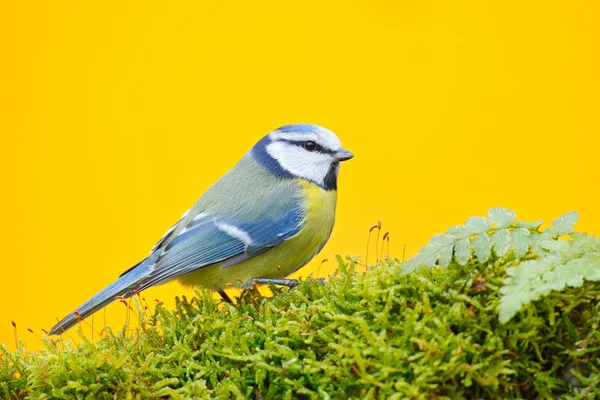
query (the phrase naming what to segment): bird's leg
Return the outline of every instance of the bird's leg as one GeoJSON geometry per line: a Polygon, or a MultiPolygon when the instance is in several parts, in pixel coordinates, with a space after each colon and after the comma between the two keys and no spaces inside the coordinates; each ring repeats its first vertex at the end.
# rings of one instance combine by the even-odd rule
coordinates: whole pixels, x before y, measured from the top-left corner
{"type": "Polygon", "coordinates": [[[252,281],[257,284],[265,284],[272,283],[275,285],[281,286],[285,286],[291,289],[295,288],[299,284],[298,280],[294,279],[272,278],[255,278],[250,281],[252,281]]]}
{"type": "Polygon", "coordinates": [[[222,291],[218,291],[218,293],[222,298],[224,301],[230,304],[233,304],[233,302],[230,297],[229,297],[225,291],[221,290],[222,291]]]}
{"type": "MultiPolygon", "coordinates": [[[[292,289],[298,286],[299,282],[298,280],[294,279],[272,278],[255,278],[251,280],[257,284],[265,284],[272,283],[281,286],[285,286],[292,289]]],[[[326,281],[324,278],[319,278],[316,280],[325,285],[326,281]]]]}

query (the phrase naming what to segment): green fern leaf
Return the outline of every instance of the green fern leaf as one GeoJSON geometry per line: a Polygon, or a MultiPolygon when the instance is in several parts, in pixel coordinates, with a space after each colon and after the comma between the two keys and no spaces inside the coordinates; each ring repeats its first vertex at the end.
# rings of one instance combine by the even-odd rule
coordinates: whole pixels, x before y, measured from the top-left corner
{"type": "Polygon", "coordinates": [[[595,253],[584,255],[581,259],[577,260],[573,260],[565,265],[566,268],[571,268],[577,270],[586,280],[595,281],[600,281],[600,254],[595,253]]]}
{"type": "Polygon", "coordinates": [[[528,252],[530,244],[529,235],[530,237],[530,231],[525,228],[517,228],[512,231],[511,238],[511,248],[513,249],[515,257],[518,258],[523,257],[528,252]]]}
{"type": "Polygon", "coordinates": [[[573,232],[574,226],[577,221],[579,216],[578,212],[573,211],[565,214],[561,216],[553,221],[552,226],[556,229],[558,236],[562,236],[573,232]]]}
{"type": "Polygon", "coordinates": [[[474,237],[471,241],[472,247],[473,245],[473,250],[476,256],[480,263],[486,263],[489,259],[491,255],[491,247],[490,236],[484,232],[474,237]]]}
{"type": "Polygon", "coordinates": [[[499,321],[504,324],[520,311],[523,306],[531,302],[539,299],[542,295],[546,295],[551,290],[544,287],[541,277],[547,269],[551,268],[551,263],[544,263],[538,260],[523,261],[518,267],[512,267],[507,269],[508,276],[505,280],[505,285],[499,289],[502,296],[498,307],[499,317],[499,321]]]}
{"type": "Polygon", "coordinates": [[[510,246],[511,240],[511,232],[507,229],[501,229],[491,234],[490,239],[491,237],[491,243],[495,254],[499,257],[503,257],[508,251],[510,246]]]}
{"type": "Polygon", "coordinates": [[[499,320],[505,324],[526,305],[556,291],[560,291],[567,287],[581,287],[586,280],[600,281],[600,240],[585,234],[572,232],[578,216],[577,212],[570,212],[554,220],[551,228],[540,231],[542,221],[530,222],[518,221],[514,212],[497,207],[488,211],[489,218],[473,217],[466,220],[465,224],[449,228],[445,234],[437,235],[413,257],[403,264],[401,273],[405,274],[436,265],[447,267],[453,262],[465,266],[474,255],[480,264],[486,264],[494,254],[497,258],[511,256],[517,261],[529,253],[537,258],[523,261],[516,267],[508,268],[504,286],[500,288],[501,297],[498,307],[499,320]],[[570,240],[566,241],[559,238],[569,234],[570,240]]]}
{"type": "MultiPolygon", "coordinates": [[[[571,234],[571,240],[547,240],[541,241],[537,244],[539,258],[535,260],[524,261],[517,267],[512,267],[507,270],[507,276],[504,286],[500,288],[501,297],[498,309],[500,322],[504,324],[520,311],[524,305],[548,295],[553,291],[560,291],[568,287],[581,287],[585,281],[600,281],[600,241],[584,234],[571,234]]],[[[554,229],[565,229],[563,226],[554,229]]],[[[573,226],[570,222],[567,226],[573,226]]]]}
{"type": "Polygon", "coordinates": [[[455,226],[450,228],[446,231],[446,235],[452,236],[454,238],[463,238],[469,236],[470,232],[469,231],[465,226],[459,225],[460,226],[455,226]]]}
{"type": "Polygon", "coordinates": [[[431,244],[426,245],[421,248],[419,253],[410,259],[406,261],[403,265],[401,273],[404,275],[423,268],[429,268],[433,266],[437,262],[438,256],[440,250],[443,246],[436,245],[429,243],[431,244]]]}
{"type": "Polygon", "coordinates": [[[547,241],[552,241],[554,236],[546,231],[542,232],[536,231],[530,231],[529,242],[530,240],[530,245],[532,252],[537,253],[540,251],[540,244],[541,244],[547,241]]]}
{"type": "Polygon", "coordinates": [[[548,285],[552,285],[552,290],[560,291],[566,287],[578,287],[582,286],[584,280],[596,281],[600,280],[600,254],[594,253],[584,254],[581,258],[571,260],[558,266],[543,276],[548,285]]]}
{"type": "Polygon", "coordinates": [[[472,217],[467,219],[465,223],[465,228],[472,234],[477,234],[486,232],[491,229],[492,229],[492,225],[491,221],[486,218],[480,217],[472,217]]]}
{"type": "MultiPolygon", "coordinates": [[[[401,274],[406,274],[424,268],[430,268],[437,264],[443,267],[448,266],[453,260],[464,266],[474,254],[481,263],[488,262],[493,253],[496,257],[504,257],[512,250],[514,258],[520,258],[536,247],[538,242],[552,238],[559,229],[553,228],[552,232],[542,232],[538,230],[543,221],[529,222],[516,221],[516,213],[507,209],[496,207],[488,211],[489,218],[479,217],[473,217],[466,220],[465,224],[449,228],[444,234],[434,236],[427,245],[422,248],[419,253],[404,263],[401,274]]],[[[572,218],[568,213],[566,218],[557,223],[563,230],[572,225],[572,218]]]]}
{"type": "Polygon", "coordinates": [[[437,261],[440,248],[437,246],[432,244],[428,244],[422,248],[423,256],[424,254],[423,262],[424,264],[429,265],[434,265],[437,261]]]}
{"type": "Polygon", "coordinates": [[[589,252],[600,251],[600,240],[596,240],[595,236],[586,234],[588,233],[578,232],[574,232],[568,235],[574,240],[572,244],[582,251],[589,252]]]}
{"type": "Polygon", "coordinates": [[[523,228],[529,230],[531,230],[538,229],[543,222],[543,220],[537,220],[539,221],[532,222],[516,221],[514,225],[518,228],[523,228]]]}
{"type": "Polygon", "coordinates": [[[454,250],[456,262],[460,265],[466,265],[470,259],[471,253],[470,241],[468,237],[457,242],[454,246],[454,250]]]}
{"type": "Polygon", "coordinates": [[[454,242],[453,238],[447,235],[443,234],[433,236],[430,240],[430,244],[438,246],[446,246],[452,244],[454,242]]]}
{"type": "Polygon", "coordinates": [[[564,252],[568,251],[569,245],[567,242],[563,241],[547,240],[543,240],[545,241],[540,241],[538,244],[538,248],[549,252],[564,252]]]}
{"type": "MultiPolygon", "coordinates": [[[[500,288],[500,292],[502,295],[498,307],[499,321],[503,324],[507,322],[515,315],[519,312],[524,305],[534,300],[532,297],[533,293],[527,286],[531,283],[531,279],[521,277],[520,274],[516,273],[515,268],[509,268],[506,273],[510,276],[505,281],[505,286],[500,288]]],[[[525,261],[519,266],[519,270],[524,270],[528,263],[535,263],[538,261],[525,261]]]]}
{"type": "Polygon", "coordinates": [[[455,246],[446,246],[441,249],[439,253],[438,265],[442,267],[447,267],[450,263],[452,261],[453,251],[453,247],[455,246]]]}
{"type": "Polygon", "coordinates": [[[489,218],[496,228],[506,228],[512,226],[516,218],[516,213],[510,210],[504,208],[496,207],[489,210],[488,213],[489,218]]]}

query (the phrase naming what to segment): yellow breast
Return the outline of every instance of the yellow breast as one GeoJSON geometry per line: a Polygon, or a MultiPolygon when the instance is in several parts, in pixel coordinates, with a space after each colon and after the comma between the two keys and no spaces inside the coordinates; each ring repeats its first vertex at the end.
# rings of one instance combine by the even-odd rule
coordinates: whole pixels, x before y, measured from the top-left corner
{"type": "Polygon", "coordinates": [[[178,279],[183,285],[199,285],[216,290],[220,290],[228,284],[238,286],[252,278],[279,278],[287,276],[300,268],[310,261],[322,248],[328,240],[334,225],[337,194],[335,190],[327,191],[315,184],[304,180],[298,180],[304,202],[303,207],[305,216],[303,222],[303,226],[299,233],[282,244],[278,245],[262,254],[232,267],[221,269],[219,265],[208,266],[178,279]]]}
{"type": "Polygon", "coordinates": [[[297,246],[305,246],[315,251],[310,257],[311,258],[319,252],[328,240],[334,225],[337,196],[337,190],[327,191],[315,184],[303,180],[300,183],[305,201],[304,205],[305,217],[302,231],[289,241],[297,241],[297,246]]]}

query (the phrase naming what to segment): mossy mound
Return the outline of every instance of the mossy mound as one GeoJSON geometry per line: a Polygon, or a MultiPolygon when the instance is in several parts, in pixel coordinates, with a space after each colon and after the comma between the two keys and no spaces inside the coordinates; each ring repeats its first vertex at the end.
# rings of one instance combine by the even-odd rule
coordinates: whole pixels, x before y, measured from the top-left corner
{"type": "Polygon", "coordinates": [[[256,291],[247,292],[238,305],[221,304],[203,290],[190,300],[182,299],[173,312],[159,306],[154,314],[143,318],[137,334],[111,333],[96,344],[84,343],[75,348],[67,348],[47,342],[47,349],[36,353],[2,351],[0,358],[0,394],[8,398],[187,398],[552,398],[559,396],[589,398],[600,394],[600,301],[600,285],[588,281],[581,287],[555,292],[527,306],[507,324],[498,323],[497,307],[507,268],[520,262],[504,258],[483,264],[473,261],[464,266],[452,264],[446,268],[437,267],[401,276],[401,264],[391,259],[364,272],[355,272],[353,259],[340,260],[340,269],[327,286],[310,279],[291,291],[264,298],[256,291]]]}

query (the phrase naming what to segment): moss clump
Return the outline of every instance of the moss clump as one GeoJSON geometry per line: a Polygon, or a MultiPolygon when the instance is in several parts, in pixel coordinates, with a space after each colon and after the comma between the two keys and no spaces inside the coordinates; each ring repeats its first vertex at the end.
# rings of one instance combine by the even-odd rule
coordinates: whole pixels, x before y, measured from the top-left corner
{"type": "Polygon", "coordinates": [[[527,305],[507,324],[498,323],[497,309],[507,268],[518,266],[521,261],[508,256],[481,264],[474,260],[462,266],[454,263],[445,268],[434,267],[406,275],[400,273],[401,264],[391,259],[364,272],[356,272],[354,259],[339,260],[339,271],[326,286],[310,279],[291,291],[282,294],[276,287],[274,298],[264,298],[256,291],[247,292],[238,305],[221,304],[201,289],[193,299],[182,298],[172,312],[159,305],[153,314],[143,317],[137,333],[111,333],[95,344],[86,341],[74,349],[47,341],[47,350],[29,354],[22,349],[10,354],[4,347],[0,353],[0,395],[9,398],[158,398],[424,398],[589,398],[600,395],[600,284],[586,281],[580,288],[567,288],[527,305]]]}

